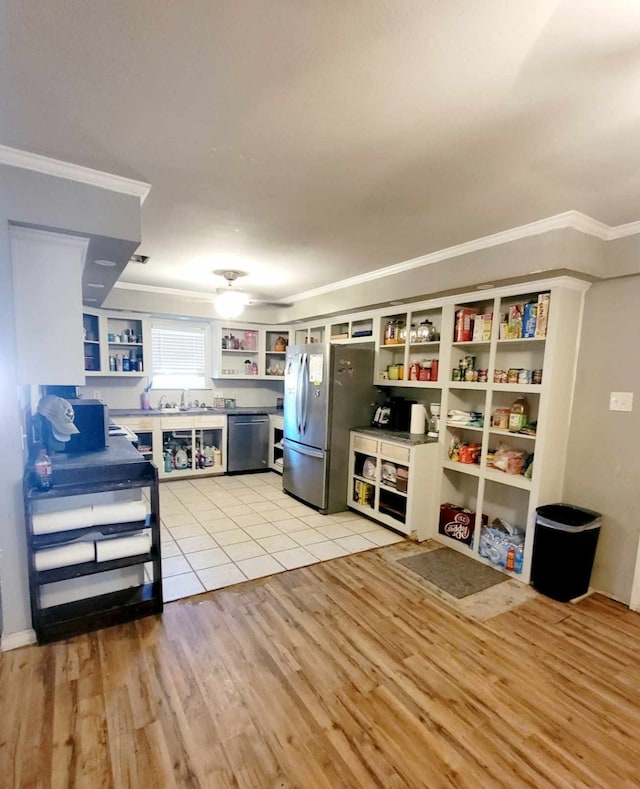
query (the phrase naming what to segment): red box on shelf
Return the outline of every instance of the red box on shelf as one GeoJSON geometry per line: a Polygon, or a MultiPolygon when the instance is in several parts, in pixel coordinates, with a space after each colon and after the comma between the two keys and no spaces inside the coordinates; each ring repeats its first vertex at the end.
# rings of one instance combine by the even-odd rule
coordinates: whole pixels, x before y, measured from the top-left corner
{"type": "MultiPolygon", "coordinates": [[[[474,524],[476,513],[465,508],[449,503],[440,505],[439,533],[469,545],[473,542],[474,524]]],[[[484,513],[481,517],[481,521],[483,525],[488,525],[488,518],[484,513]]]]}
{"type": "Polygon", "coordinates": [[[455,313],[454,342],[467,342],[471,341],[473,336],[474,320],[477,313],[476,309],[460,308],[455,313]]]}

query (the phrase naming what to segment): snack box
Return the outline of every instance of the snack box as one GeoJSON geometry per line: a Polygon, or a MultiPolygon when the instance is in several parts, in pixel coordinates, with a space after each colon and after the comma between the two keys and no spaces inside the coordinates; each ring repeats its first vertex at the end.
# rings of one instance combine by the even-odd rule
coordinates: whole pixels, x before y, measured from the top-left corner
{"type": "Polygon", "coordinates": [[[536,325],[534,338],[545,338],[547,334],[547,328],[550,300],[550,293],[543,293],[538,296],[536,325]]]}
{"type": "Polygon", "coordinates": [[[537,315],[537,311],[538,307],[537,302],[528,302],[524,305],[523,314],[523,323],[522,336],[525,338],[534,338],[536,333],[537,315]]]}
{"type": "Polygon", "coordinates": [[[518,339],[522,337],[523,319],[523,304],[517,304],[511,306],[509,309],[508,318],[507,339],[518,339]]]}
{"type": "Polygon", "coordinates": [[[473,342],[488,341],[491,339],[492,321],[492,313],[486,313],[488,314],[477,315],[475,316],[473,332],[473,342]]]}

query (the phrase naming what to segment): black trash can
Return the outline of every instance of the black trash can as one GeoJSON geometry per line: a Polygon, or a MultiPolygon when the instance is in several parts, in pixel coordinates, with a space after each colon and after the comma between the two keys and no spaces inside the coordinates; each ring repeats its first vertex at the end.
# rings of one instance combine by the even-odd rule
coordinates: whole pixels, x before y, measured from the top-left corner
{"type": "Polygon", "coordinates": [[[531,582],[534,588],[543,594],[561,602],[565,602],[585,594],[588,590],[601,525],[601,514],[596,512],[561,503],[542,506],[537,508],[536,524],[532,557],[531,582]]]}

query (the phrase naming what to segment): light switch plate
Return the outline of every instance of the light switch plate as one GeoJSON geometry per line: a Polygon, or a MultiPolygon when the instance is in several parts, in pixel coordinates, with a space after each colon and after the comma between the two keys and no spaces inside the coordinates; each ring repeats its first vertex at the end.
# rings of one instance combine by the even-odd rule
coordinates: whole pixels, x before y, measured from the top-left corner
{"type": "Polygon", "coordinates": [[[623,411],[628,412],[632,411],[633,403],[633,392],[610,392],[610,399],[609,410],[614,411],[623,411]]]}

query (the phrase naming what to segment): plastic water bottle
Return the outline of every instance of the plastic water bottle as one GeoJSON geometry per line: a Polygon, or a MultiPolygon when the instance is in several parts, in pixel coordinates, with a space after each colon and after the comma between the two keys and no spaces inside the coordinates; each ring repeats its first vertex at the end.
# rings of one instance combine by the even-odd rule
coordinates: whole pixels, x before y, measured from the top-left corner
{"type": "Polygon", "coordinates": [[[41,490],[49,490],[52,486],[52,466],[51,461],[44,448],[41,448],[35,461],[34,468],[35,476],[37,487],[41,490]]]}

